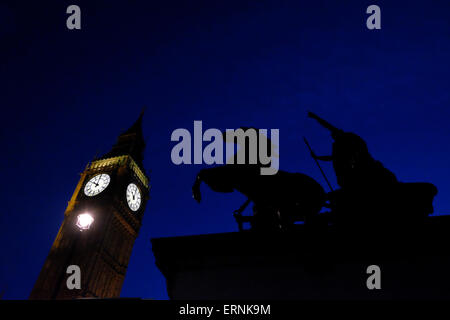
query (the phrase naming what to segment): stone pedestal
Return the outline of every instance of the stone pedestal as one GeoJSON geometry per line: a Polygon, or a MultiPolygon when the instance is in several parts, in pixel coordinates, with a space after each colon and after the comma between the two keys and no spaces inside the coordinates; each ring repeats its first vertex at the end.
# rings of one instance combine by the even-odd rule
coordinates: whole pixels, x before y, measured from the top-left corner
{"type": "Polygon", "coordinates": [[[408,230],[373,231],[370,235],[361,230],[357,232],[329,227],[311,228],[301,225],[288,232],[259,233],[250,231],[228,233],[152,239],[153,249],[157,265],[166,278],[169,297],[177,300],[212,299],[274,299],[278,300],[295,299],[336,299],[340,300],[353,299],[423,299],[450,298],[450,252],[449,248],[450,216],[430,217],[424,224],[408,230]],[[367,269],[369,265],[378,265],[381,270],[381,290],[368,290],[366,283],[368,278],[367,269]]]}

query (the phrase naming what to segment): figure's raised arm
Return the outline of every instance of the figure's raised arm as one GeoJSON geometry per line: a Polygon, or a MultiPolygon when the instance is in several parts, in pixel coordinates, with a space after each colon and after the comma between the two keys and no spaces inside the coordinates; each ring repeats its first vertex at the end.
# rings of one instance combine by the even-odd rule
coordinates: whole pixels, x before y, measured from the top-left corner
{"type": "Polygon", "coordinates": [[[325,120],[321,118],[315,114],[311,112],[308,112],[308,117],[309,117],[316,120],[320,125],[327,129],[331,131],[332,135],[333,134],[340,132],[341,130],[335,127],[325,120]]]}

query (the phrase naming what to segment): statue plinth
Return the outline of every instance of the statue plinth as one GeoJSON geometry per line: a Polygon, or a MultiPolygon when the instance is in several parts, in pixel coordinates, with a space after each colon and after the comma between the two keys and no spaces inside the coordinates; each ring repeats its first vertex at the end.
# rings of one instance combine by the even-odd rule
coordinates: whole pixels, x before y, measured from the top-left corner
{"type": "Polygon", "coordinates": [[[391,230],[387,232],[373,230],[369,232],[337,229],[332,227],[310,228],[304,225],[298,225],[291,231],[264,233],[250,231],[227,233],[152,239],[153,250],[157,265],[166,278],[168,294],[171,299],[182,300],[206,299],[210,300],[233,299],[274,299],[278,300],[295,299],[417,299],[450,298],[450,253],[447,234],[450,229],[450,216],[428,217],[424,224],[407,230],[391,230]],[[370,265],[378,265],[381,271],[381,289],[368,290],[366,283],[368,278],[367,269],[370,265]]]}

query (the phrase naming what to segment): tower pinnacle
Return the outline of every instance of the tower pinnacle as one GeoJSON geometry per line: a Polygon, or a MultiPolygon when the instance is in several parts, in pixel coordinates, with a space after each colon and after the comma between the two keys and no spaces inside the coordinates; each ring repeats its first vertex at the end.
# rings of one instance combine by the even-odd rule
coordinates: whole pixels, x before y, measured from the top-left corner
{"type": "Polygon", "coordinates": [[[143,163],[145,144],[142,131],[142,122],[144,114],[145,109],[143,109],[140,114],[138,118],[132,126],[121,134],[119,136],[116,143],[115,143],[110,151],[100,158],[107,158],[119,156],[124,155],[130,155],[137,164],[143,169],[143,163]]]}

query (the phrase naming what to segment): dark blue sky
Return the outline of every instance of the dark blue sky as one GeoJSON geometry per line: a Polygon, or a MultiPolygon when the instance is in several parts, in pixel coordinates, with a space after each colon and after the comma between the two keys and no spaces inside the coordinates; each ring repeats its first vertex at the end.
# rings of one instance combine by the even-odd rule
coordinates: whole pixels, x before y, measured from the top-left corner
{"type": "MultiPolygon", "coordinates": [[[[6,288],[5,299],[27,299],[62,221],[64,211],[85,166],[95,155],[107,152],[120,132],[132,124],[143,106],[148,106],[143,128],[147,143],[144,164],[151,178],[152,190],[142,229],[134,247],[122,293],[124,297],[166,298],[164,278],[155,267],[150,241],[154,237],[237,231],[231,214],[245,198],[240,195],[217,194],[203,187],[204,202],[197,204],[191,197],[191,187],[196,173],[202,166],[175,166],[170,161],[171,132],[178,127],[193,130],[193,120],[202,120],[204,128],[233,128],[244,126],[280,129],[280,169],[307,173],[327,187],[301,139],[306,134],[317,154],[326,154],[332,149],[329,134],[306,116],[306,110],[314,111],[339,127],[356,133],[365,139],[373,156],[405,182],[426,181],[434,183],[440,191],[434,202],[437,214],[450,213],[449,127],[450,113],[450,1],[445,1],[159,1],[3,1],[0,5],[0,103],[2,110],[0,131],[1,157],[0,212],[1,242],[0,290],[6,288]],[[66,30],[66,6],[77,3],[82,9],[82,31],[66,30]],[[378,3],[382,12],[382,30],[370,31],[365,27],[366,7],[378,3]]],[[[332,165],[324,164],[325,171],[336,186],[332,165]]]]}

